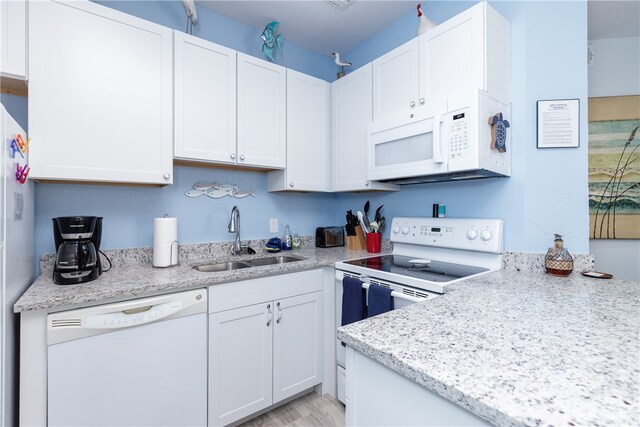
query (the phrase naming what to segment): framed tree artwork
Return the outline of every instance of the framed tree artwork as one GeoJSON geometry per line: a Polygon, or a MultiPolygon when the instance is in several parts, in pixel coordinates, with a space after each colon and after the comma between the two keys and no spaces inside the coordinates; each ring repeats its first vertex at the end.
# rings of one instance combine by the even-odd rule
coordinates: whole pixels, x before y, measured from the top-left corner
{"type": "Polygon", "coordinates": [[[640,239],[640,96],[620,96],[589,98],[589,148],[588,152],[590,239],[640,239]]]}

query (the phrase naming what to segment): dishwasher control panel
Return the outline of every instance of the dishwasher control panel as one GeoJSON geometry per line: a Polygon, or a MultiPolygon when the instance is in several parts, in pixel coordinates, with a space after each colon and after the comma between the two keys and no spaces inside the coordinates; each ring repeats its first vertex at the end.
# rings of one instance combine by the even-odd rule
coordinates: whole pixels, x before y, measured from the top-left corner
{"type": "Polygon", "coordinates": [[[173,301],[153,306],[147,306],[136,309],[128,310],[112,313],[100,314],[87,317],[84,326],[88,328],[110,328],[124,326],[133,326],[147,323],[167,317],[181,310],[182,308],[182,301],[173,301]]]}
{"type": "Polygon", "coordinates": [[[202,313],[207,313],[208,303],[206,288],[159,296],[144,298],[49,314],[47,318],[47,341],[49,345],[71,340],[110,332],[115,330],[140,326],[161,320],[177,318],[202,313]]]}

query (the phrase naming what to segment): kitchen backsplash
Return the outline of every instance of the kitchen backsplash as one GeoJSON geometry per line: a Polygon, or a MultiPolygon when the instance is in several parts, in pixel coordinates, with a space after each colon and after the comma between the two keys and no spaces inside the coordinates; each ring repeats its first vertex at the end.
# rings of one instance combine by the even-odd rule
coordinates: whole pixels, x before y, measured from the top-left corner
{"type": "MultiPolygon", "coordinates": [[[[544,262],[546,253],[531,253],[509,252],[503,252],[503,268],[507,271],[541,273],[545,272],[544,262]]],[[[572,254],[574,262],[573,274],[593,270],[594,266],[594,259],[593,255],[585,254],[572,254]]]]}
{"type": "MultiPolygon", "coordinates": [[[[204,260],[229,256],[233,241],[217,242],[179,245],[179,263],[189,263],[204,260]]],[[[502,268],[507,271],[537,273],[544,273],[544,253],[503,252],[502,268]]],[[[103,251],[110,259],[113,266],[118,267],[134,265],[152,264],[153,247],[114,249],[103,251]]],[[[593,270],[594,264],[594,256],[586,254],[574,254],[574,273],[593,270]]],[[[55,254],[45,254],[40,257],[40,274],[51,274],[55,257],[55,254]]],[[[272,255],[263,249],[267,239],[245,241],[259,254],[272,255]]],[[[301,238],[302,248],[310,248],[315,246],[315,236],[305,236],[301,238]]],[[[393,248],[391,241],[383,238],[382,247],[382,252],[391,252],[393,248]]],[[[296,255],[296,251],[287,252],[287,254],[296,255]]],[[[104,268],[108,266],[102,256],[104,268]]]]}
{"type": "MultiPolygon", "coordinates": [[[[233,241],[220,241],[222,242],[187,244],[183,244],[179,246],[179,263],[191,263],[200,260],[207,260],[229,256],[233,241]]],[[[137,265],[152,264],[153,251],[152,247],[143,247],[140,248],[112,249],[103,251],[109,258],[114,267],[137,265]]],[[[50,274],[54,265],[55,254],[45,254],[40,257],[40,268],[41,274],[50,274]]],[[[263,248],[268,239],[258,239],[245,241],[257,254],[272,255],[263,248]]],[[[303,236],[301,239],[301,248],[311,248],[315,246],[315,236],[303,236]]],[[[392,243],[388,240],[383,240],[382,251],[389,252],[392,250],[392,243]]],[[[294,251],[281,252],[281,253],[294,255],[298,252],[294,251]]],[[[107,268],[108,264],[104,261],[104,257],[100,257],[103,261],[103,268],[107,268]]]]}

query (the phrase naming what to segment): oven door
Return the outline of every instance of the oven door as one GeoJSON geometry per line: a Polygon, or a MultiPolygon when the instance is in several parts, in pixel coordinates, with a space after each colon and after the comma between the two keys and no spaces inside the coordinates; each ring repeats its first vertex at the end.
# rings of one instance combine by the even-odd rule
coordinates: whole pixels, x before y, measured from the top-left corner
{"type": "MultiPolygon", "coordinates": [[[[340,328],[342,317],[342,281],[345,276],[353,277],[369,285],[373,283],[388,288],[390,288],[399,294],[394,295],[394,308],[397,309],[438,296],[437,294],[373,278],[355,273],[347,272],[336,270],[335,274],[336,292],[336,326],[340,328]]],[[[346,357],[346,349],[336,337],[337,387],[337,392],[338,398],[341,402],[346,404],[345,399],[346,357]]]]}
{"type": "Polygon", "coordinates": [[[446,116],[446,101],[423,106],[408,123],[405,116],[371,123],[369,127],[368,152],[368,179],[373,180],[393,179],[444,173],[448,171],[447,163],[448,153],[448,148],[445,143],[447,139],[445,133],[447,128],[443,125],[443,121],[446,116]]]}

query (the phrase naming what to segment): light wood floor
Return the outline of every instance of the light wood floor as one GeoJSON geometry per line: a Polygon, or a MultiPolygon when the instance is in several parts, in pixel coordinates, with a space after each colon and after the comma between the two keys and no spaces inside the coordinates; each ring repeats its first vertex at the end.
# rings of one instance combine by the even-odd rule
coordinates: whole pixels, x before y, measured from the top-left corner
{"type": "Polygon", "coordinates": [[[308,394],[244,423],[240,427],[284,426],[293,426],[300,427],[304,426],[325,427],[332,427],[345,426],[345,409],[341,402],[334,399],[328,395],[320,396],[317,393],[313,392],[308,394]]]}

